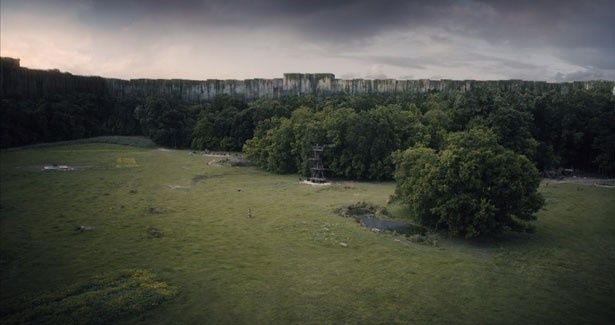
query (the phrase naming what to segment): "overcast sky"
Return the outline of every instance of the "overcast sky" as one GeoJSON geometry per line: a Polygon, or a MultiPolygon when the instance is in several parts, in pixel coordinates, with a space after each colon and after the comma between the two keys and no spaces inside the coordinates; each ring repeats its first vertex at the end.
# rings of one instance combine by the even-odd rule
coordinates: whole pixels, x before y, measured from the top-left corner
{"type": "Polygon", "coordinates": [[[556,81],[602,79],[615,80],[615,0],[556,1],[507,0],[503,1],[408,1],[392,0],[366,1],[332,0],[281,1],[273,0],[242,1],[226,0],[83,0],[0,0],[1,55],[20,58],[23,66],[35,68],[56,68],[78,74],[126,78],[141,78],[232,79],[281,77],[284,72],[332,72],[339,78],[460,79],[516,79],[556,81]]]}

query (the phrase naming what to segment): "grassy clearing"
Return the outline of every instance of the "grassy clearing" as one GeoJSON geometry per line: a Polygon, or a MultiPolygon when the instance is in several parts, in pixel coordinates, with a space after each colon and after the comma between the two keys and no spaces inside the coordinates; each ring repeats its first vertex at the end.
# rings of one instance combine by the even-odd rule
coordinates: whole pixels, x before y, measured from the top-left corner
{"type": "MultiPolygon", "coordinates": [[[[166,151],[107,144],[77,144],[1,152],[0,240],[0,301],[14,301],[43,292],[58,292],[75,283],[88,282],[93,276],[123,269],[145,269],[180,291],[176,298],[151,309],[122,317],[125,323],[286,323],[290,322],[331,323],[343,322],[392,323],[396,322],[497,323],[603,323],[615,318],[615,279],[615,189],[555,183],[541,189],[547,200],[547,209],[540,212],[536,234],[509,236],[500,241],[471,242],[441,238],[436,246],[415,244],[390,235],[374,233],[335,213],[338,207],[361,201],[384,206],[395,188],[392,183],[346,183],[323,188],[300,184],[297,176],[271,175],[252,167],[211,166],[208,157],[189,155],[187,151],[166,151]],[[88,167],[68,172],[39,170],[49,162],[88,167]],[[74,231],[79,226],[93,227],[92,231],[74,231]]],[[[387,206],[393,217],[403,216],[404,209],[397,206],[387,206]]]]}

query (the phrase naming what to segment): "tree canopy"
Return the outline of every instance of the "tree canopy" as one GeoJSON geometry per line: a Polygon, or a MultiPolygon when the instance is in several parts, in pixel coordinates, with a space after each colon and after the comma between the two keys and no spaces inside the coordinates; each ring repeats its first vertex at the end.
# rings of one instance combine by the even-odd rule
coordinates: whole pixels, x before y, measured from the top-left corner
{"type": "Polygon", "coordinates": [[[475,87],[468,91],[416,93],[412,94],[380,94],[313,96],[295,96],[247,101],[229,96],[219,96],[210,101],[199,103],[186,103],[177,98],[161,95],[142,97],[111,98],[80,94],[65,94],[36,99],[3,98],[0,106],[1,130],[0,145],[4,148],[39,142],[64,140],[102,135],[149,135],[158,145],[182,148],[237,151],[243,150],[261,166],[275,172],[306,172],[310,147],[317,142],[326,145],[325,162],[331,168],[332,176],[360,179],[390,179],[394,173],[390,153],[419,143],[436,150],[442,149],[448,133],[483,127],[492,129],[501,145],[527,157],[541,170],[563,167],[610,175],[615,175],[615,97],[609,88],[575,89],[565,92],[475,87]],[[284,133],[289,139],[280,139],[284,133]]]}
{"type": "Polygon", "coordinates": [[[408,206],[423,224],[433,227],[447,229],[451,234],[471,237],[498,234],[506,230],[521,231],[528,231],[532,229],[529,222],[536,219],[535,214],[545,202],[537,191],[540,180],[538,171],[528,158],[498,144],[496,132],[485,128],[474,128],[467,131],[454,132],[448,135],[443,149],[439,151],[420,145],[393,154],[396,165],[395,178],[397,183],[396,197],[408,206]]]}
{"type": "Polygon", "coordinates": [[[393,164],[390,155],[393,151],[407,147],[421,141],[428,141],[429,134],[420,121],[420,115],[416,112],[406,110],[394,105],[386,105],[363,111],[356,111],[352,109],[327,107],[319,111],[313,111],[306,107],[295,110],[289,118],[275,119],[261,125],[253,138],[247,141],[243,151],[260,166],[274,172],[298,172],[304,175],[309,173],[309,158],[312,154],[312,146],[316,144],[326,144],[323,161],[335,176],[357,179],[389,179],[393,171],[393,164]]]}

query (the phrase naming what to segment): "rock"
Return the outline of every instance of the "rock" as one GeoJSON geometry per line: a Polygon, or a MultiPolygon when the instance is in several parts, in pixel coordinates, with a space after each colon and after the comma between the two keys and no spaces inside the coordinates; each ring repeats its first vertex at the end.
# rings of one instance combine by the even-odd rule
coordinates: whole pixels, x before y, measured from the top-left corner
{"type": "Polygon", "coordinates": [[[70,166],[66,165],[57,165],[53,164],[55,165],[49,165],[43,166],[42,170],[45,171],[53,170],[66,171],[70,171],[74,170],[74,168],[70,166]]]}
{"type": "Polygon", "coordinates": [[[377,233],[381,231],[380,229],[376,228],[371,228],[370,230],[373,232],[377,232],[377,233]]]}
{"type": "Polygon", "coordinates": [[[77,227],[76,228],[75,230],[79,232],[91,231],[95,229],[95,227],[90,226],[86,226],[82,225],[77,227]]]}
{"type": "Polygon", "coordinates": [[[163,236],[163,232],[160,230],[154,227],[149,227],[147,231],[148,233],[148,237],[151,238],[162,238],[163,236]]]}
{"type": "Polygon", "coordinates": [[[416,243],[419,243],[425,241],[425,237],[419,234],[415,234],[407,237],[409,241],[416,243]]]}
{"type": "Polygon", "coordinates": [[[340,244],[339,242],[340,246],[344,247],[348,247],[348,244],[344,242],[340,242],[340,244]]]}

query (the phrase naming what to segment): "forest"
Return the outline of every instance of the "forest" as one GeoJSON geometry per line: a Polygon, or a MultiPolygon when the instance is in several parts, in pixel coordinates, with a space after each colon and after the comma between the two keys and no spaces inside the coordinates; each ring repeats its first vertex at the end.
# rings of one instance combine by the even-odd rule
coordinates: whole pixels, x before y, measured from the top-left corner
{"type": "Polygon", "coordinates": [[[447,134],[482,127],[492,130],[501,146],[528,157],[540,171],[561,167],[578,169],[585,172],[609,175],[615,174],[615,99],[609,89],[575,90],[564,94],[556,92],[537,93],[478,87],[466,92],[401,95],[370,94],[358,96],[336,95],[325,97],[308,96],[286,97],[279,99],[261,99],[248,102],[227,96],[216,97],[213,101],[194,105],[169,97],[128,98],[122,100],[78,94],[51,97],[34,100],[3,98],[1,108],[1,147],[6,148],[38,143],[106,135],[145,135],[161,146],[199,150],[242,151],[259,166],[275,173],[299,173],[305,176],[309,171],[308,157],[314,144],[326,144],[325,163],[333,177],[364,180],[384,180],[393,178],[394,166],[392,152],[418,145],[440,151],[446,144],[447,134]]]}

